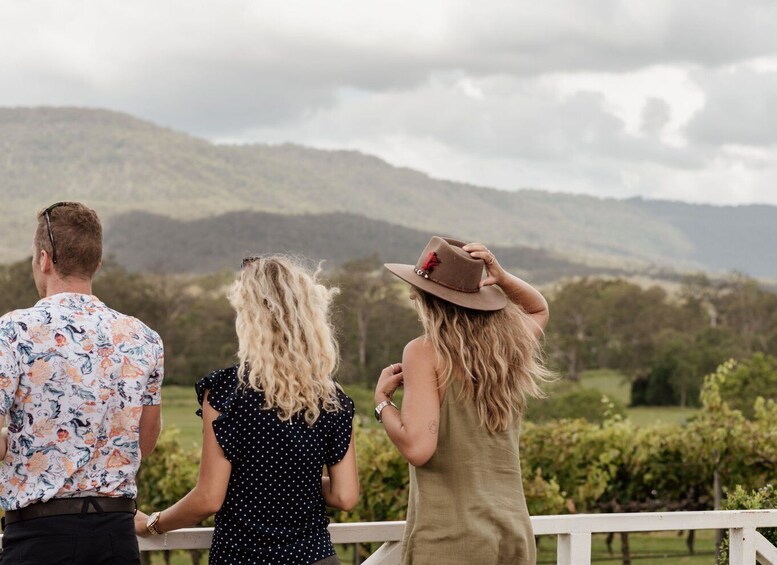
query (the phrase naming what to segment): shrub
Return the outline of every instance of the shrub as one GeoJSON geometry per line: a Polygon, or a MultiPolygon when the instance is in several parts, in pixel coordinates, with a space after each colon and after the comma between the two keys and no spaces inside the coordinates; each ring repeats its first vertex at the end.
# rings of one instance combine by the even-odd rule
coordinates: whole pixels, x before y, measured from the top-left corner
{"type": "Polygon", "coordinates": [[[524,492],[528,509],[530,515],[553,515],[562,513],[566,505],[564,494],[561,490],[558,482],[554,479],[547,480],[543,477],[541,469],[535,469],[534,474],[528,473],[523,476],[523,482],[524,492]]]}
{"type": "Polygon", "coordinates": [[[577,385],[573,385],[568,388],[558,388],[552,392],[548,398],[531,402],[527,409],[526,418],[533,422],[543,422],[555,419],[582,419],[594,423],[602,423],[606,418],[616,415],[625,416],[626,412],[625,406],[621,402],[611,399],[595,388],[583,388],[577,385]]]}
{"type": "MultiPolygon", "coordinates": [[[[777,509],[777,490],[772,483],[770,483],[760,489],[748,491],[738,485],[734,491],[729,494],[724,504],[724,510],[732,510],[777,509]]],[[[725,565],[729,563],[729,540],[727,535],[723,541],[718,561],[719,565],[725,565]]],[[[777,528],[765,528],[757,530],[767,539],[773,544],[777,546],[777,528]]]]}
{"type": "Polygon", "coordinates": [[[137,476],[138,492],[138,508],[146,513],[167,508],[188,493],[196,485],[199,469],[199,453],[195,450],[187,450],[183,449],[178,439],[178,430],[174,428],[164,432],[160,438],[154,451],[143,460],[137,476]]]}
{"type": "MultiPolygon", "coordinates": [[[[199,470],[200,456],[197,450],[183,449],[178,439],[178,430],[173,428],[163,433],[152,453],[143,459],[137,476],[138,494],[138,508],[147,513],[165,509],[179,500],[195,486],[199,470]]],[[[204,554],[203,550],[187,550],[193,565],[200,564],[204,554]]],[[[152,562],[150,553],[143,553],[141,561],[145,564],[152,562]]],[[[202,526],[213,526],[213,516],[201,523],[202,526]]],[[[170,564],[170,551],[164,551],[165,562],[170,564]]]]}
{"type": "Polygon", "coordinates": [[[731,408],[739,410],[748,418],[752,419],[754,415],[754,407],[755,401],[758,397],[767,398],[777,398],[777,358],[761,353],[756,353],[749,358],[732,364],[719,384],[721,397],[731,408]]]}
{"type": "Polygon", "coordinates": [[[354,424],[355,442],[361,494],[358,505],[349,512],[340,511],[335,513],[336,520],[343,522],[400,520],[405,519],[408,491],[409,477],[408,464],[390,440],[383,429],[374,428],[370,429],[364,428],[355,420],[354,424]]]}

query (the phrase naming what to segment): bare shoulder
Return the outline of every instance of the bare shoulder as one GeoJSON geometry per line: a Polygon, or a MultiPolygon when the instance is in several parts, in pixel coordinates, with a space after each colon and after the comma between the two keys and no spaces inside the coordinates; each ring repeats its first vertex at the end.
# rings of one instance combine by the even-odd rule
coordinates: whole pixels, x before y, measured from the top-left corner
{"type": "Polygon", "coordinates": [[[408,377],[413,380],[437,381],[437,357],[431,341],[425,337],[421,336],[409,342],[405,347],[402,362],[406,382],[408,377]]]}
{"type": "Polygon", "coordinates": [[[431,341],[424,336],[420,336],[407,343],[403,352],[403,363],[412,362],[420,362],[427,361],[434,364],[435,354],[431,341]]]}

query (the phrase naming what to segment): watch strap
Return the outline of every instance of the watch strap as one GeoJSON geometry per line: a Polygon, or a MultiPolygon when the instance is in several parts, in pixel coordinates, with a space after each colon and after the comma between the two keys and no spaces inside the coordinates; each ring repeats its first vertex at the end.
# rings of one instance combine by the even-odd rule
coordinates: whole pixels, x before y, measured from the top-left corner
{"type": "Polygon", "coordinates": [[[162,512],[153,512],[148,518],[146,525],[147,530],[154,535],[161,535],[163,532],[160,531],[157,526],[162,512]]]}
{"type": "Polygon", "coordinates": [[[381,415],[383,410],[388,406],[392,406],[398,410],[398,407],[390,400],[384,400],[376,406],[375,411],[375,417],[377,421],[382,423],[382,417],[381,415]]]}

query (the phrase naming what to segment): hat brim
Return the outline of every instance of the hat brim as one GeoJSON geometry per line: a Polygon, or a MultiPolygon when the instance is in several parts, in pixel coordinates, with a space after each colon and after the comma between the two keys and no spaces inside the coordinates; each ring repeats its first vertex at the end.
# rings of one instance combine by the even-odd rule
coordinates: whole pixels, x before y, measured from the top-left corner
{"type": "Polygon", "coordinates": [[[504,293],[497,286],[493,285],[482,287],[476,292],[462,292],[451,289],[416,274],[414,265],[388,263],[383,266],[396,276],[411,285],[449,302],[462,307],[483,311],[495,311],[503,309],[507,304],[507,299],[504,293]]]}

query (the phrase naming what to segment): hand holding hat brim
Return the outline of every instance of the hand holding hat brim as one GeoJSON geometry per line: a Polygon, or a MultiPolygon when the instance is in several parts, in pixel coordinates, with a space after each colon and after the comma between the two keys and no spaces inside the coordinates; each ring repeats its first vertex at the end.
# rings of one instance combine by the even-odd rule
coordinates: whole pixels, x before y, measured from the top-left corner
{"type": "MultiPolygon", "coordinates": [[[[486,263],[483,258],[476,256],[486,250],[478,248],[471,254],[462,248],[466,245],[457,240],[443,238],[434,236],[424,249],[416,265],[389,263],[384,265],[388,270],[401,279],[417,288],[461,307],[484,311],[494,311],[502,309],[507,305],[507,299],[503,292],[487,278],[483,280],[483,273],[486,263]]],[[[492,264],[495,260],[489,251],[492,264]]]]}

